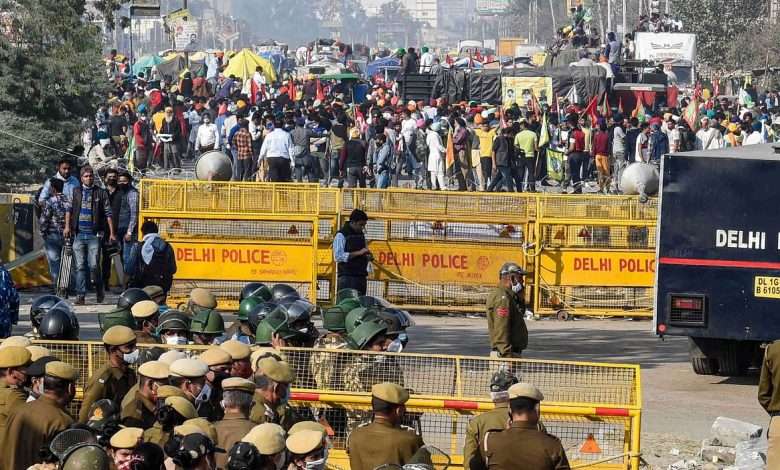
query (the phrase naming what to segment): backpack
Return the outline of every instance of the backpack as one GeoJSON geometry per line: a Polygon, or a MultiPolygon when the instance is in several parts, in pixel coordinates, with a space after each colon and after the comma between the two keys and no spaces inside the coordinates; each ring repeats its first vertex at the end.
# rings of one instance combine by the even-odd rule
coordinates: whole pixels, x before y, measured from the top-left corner
{"type": "Polygon", "coordinates": [[[160,286],[165,290],[170,287],[172,276],[168,262],[169,252],[172,248],[167,243],[164,250],[155,252],[150,263],[147,265],[141,256],[141,248],[144,243],[138,242],[137,265],[135,270],[134,281],[136,285],[144,286],[155,285],[160,286]]]}

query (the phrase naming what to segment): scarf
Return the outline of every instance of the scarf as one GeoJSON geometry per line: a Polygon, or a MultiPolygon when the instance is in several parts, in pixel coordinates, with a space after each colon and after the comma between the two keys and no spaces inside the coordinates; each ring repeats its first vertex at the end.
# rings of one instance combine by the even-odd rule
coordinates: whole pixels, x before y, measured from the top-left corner
{"type": "Polygon", "coordinates": [[[153,243],[155,240],[160,238],[159,234],[155,233],[144,235],[143,240],[143,245],[141,249],[141,255],[143,260],[145,264],[149,265],[153,258],[155,250],[154,251],[153,243]]]}

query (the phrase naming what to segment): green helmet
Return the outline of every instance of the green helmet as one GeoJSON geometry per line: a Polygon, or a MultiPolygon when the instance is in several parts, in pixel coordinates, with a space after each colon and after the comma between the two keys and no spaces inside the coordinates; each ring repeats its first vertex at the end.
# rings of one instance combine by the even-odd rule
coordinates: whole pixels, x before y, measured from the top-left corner
{"type": "Polygon", "coordinates": [[[272,296],[271,290],[264,283],[258,282],[250,282],[244,286],[240,294],[240,300],[244,300],[252,296],[257,297],[265,301],[271,300],[272,296]]]}
{"type": "Polygon", "coordinates": [[[374,319],[371,319],[358,325],[348,336],[351,341],[356,345],[358,349],[363,349],[376,337],[381,334],[385,334],[387,330],[386,326],[382,323],[374,319]]]}
{"type": "Polygon", "coordinates": [[[359,325],[367,321],[378,320],[378,316],[376,313],[375,309],[371,308],[360,307],[352,310],[346,315],[345,322],[345,329],[347,334],[351,334],[359,325]]]}
{"type": "Polygon", "coordinates": [[[255,344],[265,346],[270,346],[272,342],[273,329],[267,320],[263,319],[258,325],[255,334],[255,344]]]}
{"type": "Polygon", "coordinates": [[[357,298],[346,298],[335,304],[338,306],[346,313],[348,313],[352,310],[361,307],[361,305],[357,298]]]}
{"type": "Polygon", "coordinates": [[[60,468],[63,470],[108,470],[110,467],[110,461],[106,452],[98,444],[87,444],[76,447],[63,457],[60,468]]]}
{"type": "Polygon", "coordinates": [[[101,332],[104,333],[111,327],[120,325],[128,327],[134,330],[137,329],[136,321],[131,312],[130,309],[116,308],[110,312],[99,314],[98,316],[101,332]]]}
{"type": "Polygon", "coordinates": [[[339,304],[345,300],[349,298],[357,299],[361,295],[356,289],[350,288],[346,288],[338,291],[336,297],[336,303],[339,304]]]}
{"type": "Polygon", "coordinates": [[[241,301],[238,310],[237,317],[239,321],[248,321],[250,311],[258,305],[264,302],[261,298],[253,296],[249,296],[241,301]]]}
{"type": "Polygon", "coordinates": [[[225,331],[223,318],[219,312],[215,310],[204,310],[193,317],[190,326],[190,331],[194,333],[213,334],[221,334],[225,331]]]}
{"type": "Polygon", "coordinates": [[[340,306],[333,306],[323,311],[323,328],[329,331],[338,332],[346,331],[345,321],[347,314],[340,306]]]}
{"type": "Polygon", "coordinates": [[[263,321],[268,323],[274,333],[278,335],[283,339],[288,340],[292,339],[299,335],[300,332],[292,328],[290,318],[286,310],[283,306],[280,306],[269,313],[263,321]]]}

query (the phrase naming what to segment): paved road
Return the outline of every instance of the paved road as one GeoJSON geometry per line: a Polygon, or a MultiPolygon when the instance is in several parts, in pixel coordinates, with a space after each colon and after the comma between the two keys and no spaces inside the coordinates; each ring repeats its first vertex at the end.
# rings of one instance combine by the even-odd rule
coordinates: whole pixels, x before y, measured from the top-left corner
{"type": "MultiPolygon", "coordinates": [[[[757,376],[734,378],[694,375],[687,361],[687,340],[683,338],[671,338],[661,341],[652,334],[650,321],[586,320],[563,322],[548,320],[529,322],[530,344],[526,358],[635,363],[641,364],[644,402],[643,434],[652,441],[652,435],[669,434],[682,438],[699,441],[708,436],[711,425],[715,418],[722,415],[766,425],[767,417],[756,401],[757,376]]],[[[463,316],[429,315],[416,315],[417,324],[410,332],[409,352],[424,352],[444,354],[483,355],[488,354],[488,342],[486,322],[483,318],[467,318],[463,316]]],[[[99,338],[95,306],[79,307],[82,340],[99,338]]],[[[15,331],[23,332],[28,330],[27,305],[23,305],[23,320],[15,331]]],[[[23,304],[29,304],[30,295],[23,295],[23,304]]],[[[234,319],[233,315],[227,315],[226,322],[234,319]]]]}

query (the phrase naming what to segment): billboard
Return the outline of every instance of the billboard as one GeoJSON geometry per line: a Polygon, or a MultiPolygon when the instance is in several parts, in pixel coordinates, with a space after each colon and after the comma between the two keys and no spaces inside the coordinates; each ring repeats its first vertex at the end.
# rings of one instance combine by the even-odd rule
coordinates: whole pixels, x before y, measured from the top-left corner
{"type": "Polygon", "coordinates": [[[682,61],[691,63],[695,63],[696,47],[696,35],[685,33],[658,33],[640,32],[636,34],[635,44],[636,46],[636,59],[643,60],[649,60],[659,62],[678,62],[682,61]]]}
{"type": "Polygon", "coordinates": [[[510,0],[476,0],[476,10],[478,14],[483,15],[491,15],[506,13],[509,7],[510,0]]]}

